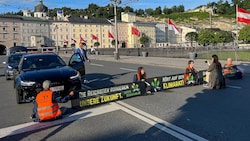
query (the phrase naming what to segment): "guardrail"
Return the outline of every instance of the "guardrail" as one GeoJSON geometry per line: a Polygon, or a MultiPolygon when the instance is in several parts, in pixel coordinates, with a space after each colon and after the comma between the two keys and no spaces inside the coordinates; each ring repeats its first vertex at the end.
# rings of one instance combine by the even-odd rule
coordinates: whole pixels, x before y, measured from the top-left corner
{"type": "MultiPolygon", "coordinates": [[[[71,100],[71,104],[72,108],[79,108],[88,107],[101,104],[119,100],[133,97],[138,96],[140,96],[146,92],[144,82],[134,82],[130,83],[127,83],[118,85],[114,85],[114,86],[88,90],[81,90],[79,91],[77,96],[75,99],[71,100]]],[[[147,81],[151,86],[151,88],[155,91],[162,91],[175,88],[187,86],[184,83],[184,73],[181,74],[177,74],[165,76],[155,77],[147,79],[147,81]]],[[[199,72],[201,72],[203,78],[201,78],[202,82],[199,83],[203,85],[203,79],[204,81],[206,75],[205,70],[203,70],[199,72]]]]}

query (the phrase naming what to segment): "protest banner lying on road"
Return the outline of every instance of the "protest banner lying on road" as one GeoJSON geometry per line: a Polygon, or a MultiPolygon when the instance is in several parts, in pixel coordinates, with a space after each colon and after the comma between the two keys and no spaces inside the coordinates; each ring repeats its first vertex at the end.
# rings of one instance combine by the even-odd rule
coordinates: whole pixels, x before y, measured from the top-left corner
{"type": "MultiPolygon", "coordinates": [[[[113,85],[115,86],[101,88],[97,89],[85,90],[79,91],[77,97],[71,101],[72,108],[79,108],[92,106],[100,104],[119,100],[132,97],[139,96],[145,93],[145,87],[144,82],[134,82],[132,83],[128,83],[117,85],[113,85]]],[[[151,90],[155,92],[185,86],[184,81],[184,75],[183,73],[181,74],[177,74],[166,76],[156,77],[147,79],[147,81],[150,85],[151,86],[151,90]]],[[[203,77],[204,80],[205,77],[205,71],[201,71],[201,73],[203,77]]]]}

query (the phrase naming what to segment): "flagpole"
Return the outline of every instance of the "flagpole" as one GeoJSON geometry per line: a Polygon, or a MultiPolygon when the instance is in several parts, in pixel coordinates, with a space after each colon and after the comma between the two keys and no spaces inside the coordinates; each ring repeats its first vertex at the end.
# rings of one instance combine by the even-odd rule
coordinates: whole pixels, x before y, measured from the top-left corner
{"type": "Polygon", "coordinates": [[[168,44],[170,47],[170,39],[169,34],[170,36],[169,31],[169,18],[167,19],[168,31],[168,44]]]}
{"type": "Polygon", "coordinates": [[[114,55],[116,60],[120,59],[119,53],[118,50],[118,36],[117,21],[117,4],[120,4],[121,2],[121,0],[110,0],[113,1],[114,9],[114,13],[115,27],[115,51],[114,55]]]}
{"type": "Polygon", "coordinates": [[[237,52],[238,44],[238,4],[236,4],[236,43],[235,44],[237,45],[234,45],[235,49],[235,58],[237,64],[238,58],[237,52]]]}

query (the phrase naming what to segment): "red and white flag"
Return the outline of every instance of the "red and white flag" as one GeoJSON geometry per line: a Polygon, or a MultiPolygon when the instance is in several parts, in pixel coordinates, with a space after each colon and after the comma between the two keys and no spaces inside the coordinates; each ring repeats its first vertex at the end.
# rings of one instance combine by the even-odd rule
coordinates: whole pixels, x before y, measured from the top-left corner
{"type": "Polygon", "coordinates": [[[134,27],[132,27],[132,35],[136,35],[136,36],[140,37],[140,34],[138,29],[134,27]]]}
{"type": "Polygon", "coordinates": [[[110,38],[114,39],[114,37],[112,33],[108,32],[108,38],[110,38]]]}
{"type": "Polygon", "coordinates": [[[98,40],[98,37],[92,34],[92,40],[98,40]]]}
{"type": "Polygon", "coordinates": [[[75,44],[76,42],[76,40],[72,38],[71,39],[75,44]]]}
{"type": "Polygon", "coordinates": [[[174,30],[175,35],[176,34],[179,34],[179,29],[169,18],[168,23],[168,30],[174,30]]]}
{"type": "Polygon", "coordinates": [[[237,8],[237,21],[240,22],[248,24],[250,24],[250,12],[246,10],[241,8],[237,8]]]}
{"type": "Polygon", "coordinates": [[[68,45],[68,41],[64,40],[64,45],[68,45]]]}
{"type": "Polygon", "coordinates": [[[84,39],[80,34],[80,42],[83,43],[81,42],[86,42],[86,40],[84,40],[84,39]]]}

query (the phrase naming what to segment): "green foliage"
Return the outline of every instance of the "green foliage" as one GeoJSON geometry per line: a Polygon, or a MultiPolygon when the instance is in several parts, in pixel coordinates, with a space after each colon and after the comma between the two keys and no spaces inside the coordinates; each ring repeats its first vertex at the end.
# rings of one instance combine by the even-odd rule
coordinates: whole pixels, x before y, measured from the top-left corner
{"type": "Polygon", "coordinates": [[[144,45],[148,43],[149,41],[149,37],[147,36],[143,33],[141,38],[139,39],[140,43],[144,45]]]}
{"type": "Polygon", "coordinates": [[[242,50],[237,52],[233,51],[221,51],[213,52],[203,53],[198,55],[198,59],[210,59],[213,54],[217,54],[219,58],[219,60],[226,60],[228,58],[234,58],[232,59],[236,60],[236,55],[235,57],[236,52],[238,57],[237,60],[240,61],[250,61],[250,50],[242,50]]]}
{"type": "Polygon", "coordinates": [[[238,39],[243,41],[245,43],[250,43],[250,25],[248,25],[244,27],[240,30],[238,39]]]}
{"type": "Polygon", "coordinates": [[[198,39],[197,41],[199,44],[206,45],[220,43],[225,43],[232,42],[234,39],[231,32],[223,31],[212,29],[202,29],[198,34],[198,39]]]}
{"type": "Polygon", "coordinates": [[[187,12],[185,13],[174,13],[167,15],[162,15],[159,17],[164,18],[169,18],[174,20],[175,21],[183,21],[187,19],[188,20],[190,20],[192,18],[198,18],[196,19],[201,20],[208,19],[209,17],[209,13],[207,12],[187,12]]]}
{"type": "Polygon", "coordinates": [[[194,42],[192,41],[197,41],[198,37],[198,34],[195,32],[190,32],[185,35],[185,38],[188,42],[189,40],[192,48],[193,47],[192,43],[194,42]]]}
{"type": "MultiPolygon", "coordinates": [[[[111,42],[112,45],[115,46],[115,40],[114,38],[111,42]]],[[[116,43],[119,44],[119,41],[116,43]]]]}
{"type": "Polygon", "coordinates": [[[95,42],[94,45],[95,47],[99,47],[100,45],[100,43],[99,42],[95,42]]]}
{"type": "Polygon", "coordinates": [[[75,47],[75,43],[72,43],[71,46],[73,49],[75,47]]]}

